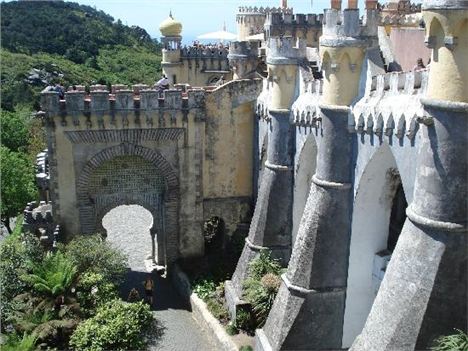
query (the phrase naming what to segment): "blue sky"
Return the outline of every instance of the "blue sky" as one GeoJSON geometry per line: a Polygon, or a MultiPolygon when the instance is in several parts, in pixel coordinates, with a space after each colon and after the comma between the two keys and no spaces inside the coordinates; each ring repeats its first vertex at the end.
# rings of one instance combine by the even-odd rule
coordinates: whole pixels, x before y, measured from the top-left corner
{"type": "MultiPolygon", "coordinates": [[[[175,18],[182,22],[184,42],[190,42],[198,35],[208,32],[221,30],[225,20],[227,30],[236,33],[235,15],[239,6],[279,6],[280,1],[250,0],[130,0],[77,0],[78,3],[92,6],[109,14],[116,19],[121,19],[124,24],[137,25],[145,29],[153,37],[160,38],[159,25],[168,15],[171,9],[175,18]]],[[[322,13],[324,8],[329,8],[330,0],[288,0],[288,6],[293,7],[295,13],[322,13]]]]}

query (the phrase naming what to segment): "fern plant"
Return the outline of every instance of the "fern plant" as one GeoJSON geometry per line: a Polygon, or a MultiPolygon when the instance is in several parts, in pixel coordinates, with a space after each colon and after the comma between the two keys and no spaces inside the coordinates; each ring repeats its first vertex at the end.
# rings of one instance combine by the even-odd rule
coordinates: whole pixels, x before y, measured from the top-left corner
{"type": "Polygon", "coordinates": [[[6,343],[1,346],[1,351],[32,351],[36,350],[37,336],[24,333],[21,339],[17,334],[11,334],[7,335],[6,339],[6,343]]]}
{"type": "Polygon", "coordinates": [[[282,268],[279,262],[279,260],[275,259],[271,256],[271,251],[267,250],[262,250],[257,258],[251,261],[249,265],[249,277],[255,279],[260,280],[265,274],[270,273],[277,275],[281,274],[282,268]]]}
{"type": "Polygon", "coordinates": [[[66,293],[73,282],[77,272],[76,266],[64,255],[60,251],[54,254],[50,253],[47,254],[41,264],[33,268],[33,273],[27,274],[21,276],[22,280],[33,287],[34,291],[38,294],[56,298],[66,293]]]}
{"type": "Polygon", "coordinates": [[[430,350],[437,351],[468,351],[468,335],[463,331],[458,329],[454,329],[458,333],[446,336],[441,336],[434,341],[434,345],[430,350]]]}
{"type": "Polygon", "coordinates": [[[68,297],[62,300],[62,304],[59,308],[55,308],[55,301],[49,298],[31,296],[33,295],[26,293],[16,297],[15,300],[17,302],[16,307],[9,320],[15,327],[16,331],[35,336],[37,340],[45,341],[52,340],[62,342],[64,338],[71,334],[80,321],[80,307],[73,298],[68,297]]]}

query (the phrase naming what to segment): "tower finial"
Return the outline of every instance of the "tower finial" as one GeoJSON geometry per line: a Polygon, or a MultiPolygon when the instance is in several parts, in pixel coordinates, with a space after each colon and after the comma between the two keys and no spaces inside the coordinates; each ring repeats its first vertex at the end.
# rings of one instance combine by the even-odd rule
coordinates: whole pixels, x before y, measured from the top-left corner
{"type": "Polygon", "coordinates": [[[172,12],[171,8],[170,10],[169,17],[172,18],[173,18],[172,12]]]}
{"type": "Polygon", "coordinates": [[[282,9],[286,9],[287,7],[287,0],[281,0],[281,7],[282,9]]]}

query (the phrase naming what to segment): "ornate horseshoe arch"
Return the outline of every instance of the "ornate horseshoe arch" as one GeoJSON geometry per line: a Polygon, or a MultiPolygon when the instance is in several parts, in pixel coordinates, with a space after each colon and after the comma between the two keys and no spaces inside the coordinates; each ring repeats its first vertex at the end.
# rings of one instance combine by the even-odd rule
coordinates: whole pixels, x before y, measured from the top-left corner
{"type": "Polygon", "coordinates": [[[82,169],[76,185],[77,202],[79,213],[80,228],[83,234],[99,232],[105,234],[106,230],[102,227],[102,219],[106,213],[117,206],[133,204],[139,205],[150,211],[153,217],[153,225],[150,231],[152,238],[154,254],[154,238],[157,237],[158,255],[158,263],[163,264],[174,261],[178,255],[177,249],[178,237],[178,220],[179,184],[177,176],[169,162],[157,151],[134,144],[126,143],[107,148],[93,156],[82,169]]]}

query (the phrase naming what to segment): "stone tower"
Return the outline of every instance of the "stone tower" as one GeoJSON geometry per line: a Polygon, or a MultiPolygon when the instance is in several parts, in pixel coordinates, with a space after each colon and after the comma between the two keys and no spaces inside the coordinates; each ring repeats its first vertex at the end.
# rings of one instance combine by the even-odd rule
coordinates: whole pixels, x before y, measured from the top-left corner
{"type": "Polygon", "coordinates": [[[173,84],[177,83],[177,77],[181,77],[180,67],[182,66],[181,55],[181,40],[182,24],[174,19],[171,12],[168,18],[162,22],[159,28],[162,35],[161,41],[164,46],[162,53],[162,61],[161,63],[163,72],[167,77],[172,85],[173,84]]]}
{"type": "Polygon", "coordinates": [[[264,328],[257,330],[256,339],[257,350],[308,350],[341,349],[347,276],[347,261],[351,223],[352,180],[350,171],[352,160],[352,136],[348,131],[348,118],[350,107],[357,99],[366,74],[364,67],[369,49],[375,47],[377,7],[375,2],[367,2],[365,19],[361,24],[355,0],[349,1],[347,9],[341,10],[341,1],[332,1],[332,8],[325,10],[323,34],[320,40],[320,49],[324,74],[323,93],[320,102],[320,131],[316,138],[318,147],[316,168],[294,246],[287,273],[282,277],[283,282],[264,328]]]}
{"type": "Polygon", "coordinates": [[[280,38],[276,37],[269,40],[267,49],[268,83],[271,94],[271,99],[268,106],[270,130],[268,138],[267,158],[260,182],[260,186],[253,218],[251,223],[248,237],[234,274],[232,280],[226,282],[226,297],[231,313],[235,315],[236,305],[242,304],[242,283],[247,276],[249,263],[256,257],[262,249],[268,249],[286,265],[289,259],[291,251],[292,213],[292,200],[293,178],[292,171],[294,144],[294,126],[290,124],[291,104],[297,96],[298,74],[298,66],[306,56],[305,41],[300,41],[290,37],[280,38]]]}
{"type": "Polygon", "coordinates": [[[425,113],[419,120],[422,131],[422,141],[419,146],[413,200],[406,210],[407,218],[394,254],[361,335],[357,338],[351,350],[403,350],[426,349],[433,339],[441,335],[453,334],[453,328],[465,330],[467,323],[467,227],[466,208],[468,167],[466,153],[468,146],[467,134],[468,104],[468,72],[465,61],[468,56],[468,5],[466,1],[431,1],[423,1],[423,14],[426,25],[426,43],[433,50],[426,98],[421,100],[425,113]]]}
{"type": "Polygon", "coordinates": [[[259,47],[257,42],[239,41],[235,41],[230,43],[228,57],[230,66],[233,72],[233,79],[237,79],[254,78],[256,70],[259,63],[259,47]]]}
{"type": "Polygon", "coordinates": [[[238,39],[240,41],[244,41],[248,36],[256,34],[263,33],[266,16],[270,13],[282,13],[292,15],[292,9],[287,7],[287,3],[285,0],[279,8],[271,7],[240,7],[236,16],[238,39]]]}

